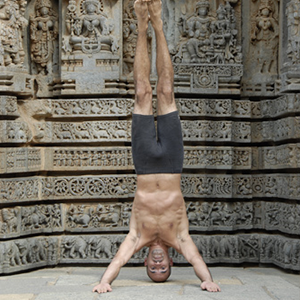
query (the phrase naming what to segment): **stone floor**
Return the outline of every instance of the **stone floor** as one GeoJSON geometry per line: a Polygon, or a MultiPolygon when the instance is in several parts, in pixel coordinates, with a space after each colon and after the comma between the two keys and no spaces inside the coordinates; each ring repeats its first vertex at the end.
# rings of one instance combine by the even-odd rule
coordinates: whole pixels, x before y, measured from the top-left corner
{"type": "Polygon", "coordinates": [[[172,299],[199,299],[204,300],[208,299],[237,300],[300,300],[300,275],[291,274],[274,268],[266,268],[218,267],[211,267],[210,269],[215,281],[220,285],[222,293],[209,293],[200,289],[199,283],[191,267],[173,267],[170,279],[164,283],[154,283],[149,280],[143,267],[126,267],[122,269],[116,281],[112,284],[113,292],[100,295],[92,292],[92,287],[96,285],[105,268],[77,267],[65,267],[63,268],[44,269],[21,274],[5,276],[0,277],[0,300],[67,300],[128,299],[154,299],[154,295],[159,295],[159,299],[167,300],[172,299]]]}

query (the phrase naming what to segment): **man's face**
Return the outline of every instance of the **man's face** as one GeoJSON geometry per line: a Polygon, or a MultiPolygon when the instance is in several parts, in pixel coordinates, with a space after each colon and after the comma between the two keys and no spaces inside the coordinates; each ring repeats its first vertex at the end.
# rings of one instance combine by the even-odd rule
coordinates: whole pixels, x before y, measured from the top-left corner
{"type": "Polygon", "coordinates": [[[163,282],[167,280],[170,275],[171,271],[171,267],[173,263],[172,259],[170,259],[167,251],[162,248],[158,246],[154,247],[156,248],[150,248],[148,257],[145,260],[145,265],[147,269],[147,273],[150,278],[155,282],[163,282]]]}

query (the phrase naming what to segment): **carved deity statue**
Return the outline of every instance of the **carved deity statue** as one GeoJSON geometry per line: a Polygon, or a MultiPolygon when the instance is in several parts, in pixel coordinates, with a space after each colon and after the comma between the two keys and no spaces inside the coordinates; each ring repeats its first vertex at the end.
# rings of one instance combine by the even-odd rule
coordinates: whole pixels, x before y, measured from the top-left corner
{"type": "Polygon", "coordinates": [[[292,64],[299,64],[300,62],[300,0],[292,0],[287,4],[286,11],[287,20],[288,32],[288,43],[287,54],[290,59],[292,64]]]}
{"type": "Polygon", "coordinates": [[[194,14],[188,16],[182,15],[178,22],[179,30],[182,36],[178,51],[174,58],[174,62],[181,62],[185,60],[184,55],[184,51],[188,52],[190,63],[221,64],[230,63],[240,63],[241,50],[239,46],[237,46],[237,34],[235,13],[233,8],[227,0],[225,4],[220,4],[216,12],[217,16],[216,18],[213,14],[210,10],[210,2],[206,0],[201,0],[195,4],[194,10],[194,14]]]}
{"type": "Polygon", "coordinates": [[[28,22],[24,17],[27,0],[0,0],[0,66],[6,66],[13,65],[22,66],[24,62],[24,58],[25,54],[23,46],[23,34],[28,22]]]}
{"type": "Polygon", "coordinates": [[[51,0],[37,0],[35,7],[36,13],[35,15],[30,17],[30,22],[31,54],[32,60],[36,63],[37,67],[38,73],[46,74],[51,71],[52,58],[54,51],[54,42],[57,38],[58,34],[58,19],[56,14],[53,10],[51,0]]]}
{"type": "Polygon", "coordinates": [[[260,5],[258,11],[256,15],[252,20],[251,37],[251,42],[255,48],[254,52],[258,53],[257,54],[258,62],[258,71],[261,73],[277,73],[277,64],[276,64],[278,53],[278,38],[279,34],[278,23],[278,19],[273,3],[268,0],[261,0],[260,5]]]}
{"type": "Polygon", "coordinates": [[[117,41],[111,34],[114,27],[112,24],[108,25],[108,16],[103,11],[103,5],[102,0],[82,0],[80,3],[80,14],[77,13],[77,6],[75,0],[69,0],[68,11],[66,19],[66,25],[70,36],[64,40],[64,44],[63,49],[67,52],[77,51],[89,54],[94,54],[104,50],[115,53],[118,49],[117,41]]]}

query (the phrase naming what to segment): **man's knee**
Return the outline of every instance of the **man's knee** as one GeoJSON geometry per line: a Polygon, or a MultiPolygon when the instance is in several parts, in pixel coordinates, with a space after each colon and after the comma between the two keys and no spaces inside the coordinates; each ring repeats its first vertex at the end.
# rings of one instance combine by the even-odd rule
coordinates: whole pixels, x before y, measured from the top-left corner
{"type": "Polygon", "coordinates": [[[152,89],[151,84],[144,81],[138,80],[135,83],[135,100],[137,105],[142,106],[146,104],[148,102],[152,101],[152,89]]]}
{"type": "MultiPolygon", "coordinates": [[[[174,95],[173,80],[167,81],[168,80],[163,80],[165,81],[158,82],[157,87],[157,95],[158,99],[163,99],[170,104],[173,102],[174,102],[174,95]]],[[[168,104],[167,102],[166,104],[168,104]]]]}

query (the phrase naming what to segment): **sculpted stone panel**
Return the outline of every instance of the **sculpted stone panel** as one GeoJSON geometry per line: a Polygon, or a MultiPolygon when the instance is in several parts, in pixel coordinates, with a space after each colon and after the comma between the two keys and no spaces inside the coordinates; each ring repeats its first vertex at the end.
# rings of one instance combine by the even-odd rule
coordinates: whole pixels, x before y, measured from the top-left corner
{"type": "Polygon", "coordinates": [[[28,206],[9,208],[5,208],[0,210],[0,238],[15,237],[33,234],[43,233],[47,232],[48,233],[62,231],[64,226],[62,220],[62,206],[58,204],[52,205],[42,205],[28,206]]]}
{"type": "Polygon", "coordinates": [[[246,142],[250,142],[251,138],[251,128],[249,122],[218,121],[181,121],[183,137],[184,141],[217,141],[240,142],[244,143],[246,142]]]}
{"type": "Polygon", "coordinates": [[[52,116],[57,118],[66,117],[81,117],[104,116],[126,116],[131,115],[133,108],[133,100],[129,99],[105,99],[101,98],[99,99],[86,99],[54,100],[54,98],[51,102],[52,110],[52,116]]]}
{"type": "Polygon", "coordinates": [[[41,178],[42,188],[41,198],[45,200],[49,199],[65,199],[70,198],[74,199],[93,198],[99,199],[112,198],[124,198],[133,197],[135,190],[136,176],[132,175],[121,175],[117,176],[113,175],[109,175],[105,176],[97,176],[67,177],[53,177],[41,178]]]}
{"type": "Polygon", "coordinates": [[[243,100],[219,99],[190,99],[181,98],[177,99],[176,98],[178,110],[181,116],[204,116],[225,117],[251,118],[251,102],[248,100],[243,100]]]}
{"type": "Polygon", "coordinates": [[[252,118],[270,118],[281,117],[287,114],[292,114],[296,113],[300,111],[300,94],[287,94],[276,99],[268,100],[264,100],[257,102],[251,102],[252,112],[252,118]]]}
{"type": "Polygon", "coordinates": [[[0,274],[7,274],[37,268],[49,266],[57,265],[59,258],[58,252],[59,246],[57,237],[33,237],[33,238],[13,240],[5,242],[0,242],[0,274]]]}
{"type": "Polygon", "coordinates": [[[300,117],[288,117],[275,121],[271,121],[255,122],[251,124],[252,138],[252,142],[281,141],[296,139],[300,137],[300,117]]]}
{"type": "MultiPolygon", "coordinates": [[[[88,198],[92,199],[129,198],[134,197],[136,179],[135,175],[104,175],[100,176],[93,176],[39,177],[32,177],[12,179],[0,179],[0,202],[4,203],[29,201],[36,200],[59,199],[84,199],[88,198]]],[[[295,200],[299,199],[300,195],[300,176],[297,174],[273,174],[251,175],[221,175],[217,174],[197,175],[183,174],[181,184],[182,192],[185,197],[200,198],[250,198],[254,197],[261,198],[277,198],[295,200]]]]}
{"type": "Polygon", "coordinates": [[[0,203],[11,203],[16,202],[16,203],[29,201],[40,200],[40,181],[38,177],[26,177],[28,178],[23,178],[1,179],[0,182],[0,203]]]}
{"type": "Polygon", "coordinates": [[[169,47],[174,63],[174,68],[176,76],[175,85],[175,90],[179,92],[224,93],[230,94],[239,93],[239,82],[243,72],[240,36],[240,19],[236,16],[240,15],[240,11],[241,7],[239,1],[226,1],[226,3],[221,3],[217,6],[215,2],[201,0],[196,2],[178,1],[175,6],[175,1],[167,1],[164,8],[166,14],[169,18],[165,25],[169,47]],[[190,87],[184,87],[187,82],[190,87]]]}
{"type": "Polygon", "coordinates": [[[60,73],[60,80],[55,83],[53,91],[55,95],[86,94],[102,94],[119,93],[118,84],[122,62],[121,58],[120,47],[122,32],[122,14],[121,9],[122,5],[122,1],[89,0],[74,1],[76,0],[64,0],[62,3],[62,17],[65,21],[62,27],[62,47],[61,52],[62,67],[60,73]]]}
{"type": "Polygon", "coordinates": [[[25,143],[31,140],[32,136],[32,134],[29,128],[27,123],[22,121],[0,121],[0,131],[4,134],[1,134],[0,138],[0,142],[3,143],[25,143]]]}
{"type": "Polygon", "coordinates": [[[58,147],[60,148],[45,149],[46,157],[45,169],[48,170],[100,170],[134,170],[131,151],[131,147],[113,147],[81,148],[70,148],[58,147]]]}
{"type": "Polygon", "coordinates": [[[0,148],[0,173],[8,173],[25,172],[40,171],[43,169],[42,162],[41,149],[37,148],[24,148],[0,148]]]}
{"type": "Polygon", "coordinates": [[[19,115],[17,103],[17,98],[13,96],[0,96],[0,116],[11,116],[18,117],[19,115]]]}
{"type": "Polygon", "coordinates": [[[282,53],[280,81],[280,92],[298,92],[300,88],[299,71],[300,73],[300,54],[299,50],[300,40],[299,36],[300,32],[299,18],[300,2],[299,0],[292,0],[288,1],[283,1],[282,6],[283,30],[283,34],[281,38],[282,46],[282,53]]]}
{"type": "Polygon", "coordinates": [[[274,96],[276,91],[276,83],[278,72],[278,63],[279,35],[280,31],[279,24],[279,0],[253,0],[251,1],[244,1],[243,13],[244,27],[244,43],[243,47],[244,59],[245,73],[242,80],[243,93],[246,95],[257,96],[261,95],[268,96],[266,95],[274,96]]]}
{"type": "Polygon", "coordinates": [[[66,229],[71,232],[86,231],[93,231],[97,232],[102,231],[128,230],[131,213],[132,203],[103,203],[96,205],[72,204],[68,205],[66,215],[66,229]]]}

